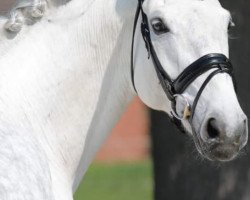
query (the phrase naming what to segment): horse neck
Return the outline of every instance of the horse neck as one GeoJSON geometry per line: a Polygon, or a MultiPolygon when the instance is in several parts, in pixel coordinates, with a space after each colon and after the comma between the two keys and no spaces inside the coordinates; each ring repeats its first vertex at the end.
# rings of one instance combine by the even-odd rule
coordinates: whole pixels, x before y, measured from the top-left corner
{"type": "MultiPolygon", "coordinates": [[[[129,62],[130,62],[130,43],[132,35],[132,16],[126,16],[129,12],[123,12],[121,17],[116,11],[128,5],[122,0],[105,2],[101,0],[96,0],[89,10],[76,18],[60,21],[56,17],[49,20],[43,20],[29,30],[23,30],[27,33],[0,60],[1,71],[0,76],[0,101],[1,124],[7,121],[8,127],[4,129],[8,132],[15,127],[22,126],[22,134],[28,134],[35,141],[37,141],[35,152],[44,152],[44,159],[37,158],[40,163],[45,162],[48,166],[46,173],[52,177],[42,186],[52,188],[55,199],[66,200],[72,199],[72,186],[75,190],[100,146],[128,104],[134,96],[131,85],[129,62]]],[[[43,175],[43,171],[36,172],[26,171],[27,176],[35,177],[43,175]]],[[[34,155],[24,154],[28,159],[33,160],[34,155]]],[[[21,147],[21,144],[16,144],[14,148],[18,151],[21,147]]],[[[22,183],[21,177],[16,182],[22,183]]],[[[3,139],[2,144],[7,143],[3,139]]],[[[6,174],[11,173],[7,169],[6,174]]],[[[7,150],[12,148],[8,145],[7,150]]],[[[21,134],[18,128],[17,133],[21,134]]],[[[31,181],[29,186],[33,185],[31,181]]]]}
{"type": "MultiPolygon", "coordinates": [[[[94,22],[88,22],[91,24],[97,23],[97,31],[98,36],[94,35],[93,40],[100,44],[93,47],[95,48],[99,47],[98,51],[103,55],[95,56],[102,59],[98,61],[104,68],[105,72],[102,77],[102,85],[99,94],[98,101],[96,105],[94,114],[86,136],[85,145],[80,163],[76,172],[77,175],[72,188],[77,188],[82,176],[84,175],[89,165],[93,159],[97,151],[115,124],[119,119],[122,113],[134,96],[134,91],[132,86],[130,66],[131,46],[132,38],[134,13],[136,8],[136,1],[127,1],[125,4],[123,0],[116,0],[107,2],[99,1],[99,11],[95,10],[92,19],[95,19],[94,22]]],[[[89,45],[86,49],[92,49],[89,45]]]]}

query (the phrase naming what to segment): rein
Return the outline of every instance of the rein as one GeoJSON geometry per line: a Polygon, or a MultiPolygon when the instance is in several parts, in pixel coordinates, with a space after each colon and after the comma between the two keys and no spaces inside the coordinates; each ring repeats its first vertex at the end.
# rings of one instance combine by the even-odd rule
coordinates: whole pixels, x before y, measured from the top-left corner
{"type": "Polygon", "coordinates": [[[135,34],[138,21],[141,12],[142,21],[141,22],[141,33],[145,43],[145,46],[148,52],[148,59],[151,58],[157,75],[160,82],[161,86],[172,105],[171,118],[173,122],[181,131],[181,132],[185,132],[184,128],[181,122],[183,120],[188,119],[192,127],[192,122],[199,99],[207,85],[214,76],[220,73],[227,73],[233,78],[234,86],[236,87],[235,81],[233,74],[233,67],[229,59],[225,55],[216,53],[208,54],[200,58],[187,67],[174,81],[164,69],[157,55],[155,50],[151,39],[150,28],[147,15],[143,10],[142,5],[145,0],[138,0],[138,5],[137,10],[135,16],[133,31],[132,46],[131,55],[131,78],[134,89],[137,94],[134,77],[134,46],[135,34]],[[190,85],[197,78],[212,69],[216,69],[210,73],[200,88],[193,102],[192,108],[187,102],[183,117],[179,117],[176,111],[176,99],[179,95],[183,97],[183,93],[190,85]]]}

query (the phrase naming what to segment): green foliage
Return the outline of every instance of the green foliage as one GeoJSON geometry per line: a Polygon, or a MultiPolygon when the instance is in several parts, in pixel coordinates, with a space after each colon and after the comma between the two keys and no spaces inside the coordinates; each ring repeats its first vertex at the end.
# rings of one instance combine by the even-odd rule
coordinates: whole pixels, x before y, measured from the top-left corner
{"type": "Polygon", "coordinates": [[[138,200],[152,200],[152,183],[151,166],[149,162],[140,162],[142,163],[108,164],[110,165],[99,164],[95,164],[91,166],[82,183],[75,195],[75,200],[138,200]]]}

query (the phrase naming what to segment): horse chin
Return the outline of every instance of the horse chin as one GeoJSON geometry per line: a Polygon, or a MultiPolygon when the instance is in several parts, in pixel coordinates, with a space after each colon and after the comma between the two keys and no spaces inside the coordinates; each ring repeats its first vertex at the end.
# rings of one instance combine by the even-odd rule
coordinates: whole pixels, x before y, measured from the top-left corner
{"type": "Polygon", "coordinates": [[[202,149],[201,147],[196,145],[197,148],[200,154],[205,158],[211,161],[226,162],[234,160],[239,154],[240,150],[238,146],[234,145],[226,145],[218,144],[209,146],[206,144],[202,144],[201,142],[202,149]]]}
{"type": "Polygon", "coordinates": [[[235,159],[239,154],[241,149],[245,146],[240,143],[228,142],[213,141],[208,142],[204,141],[201,137],[201,133],[202,129],[198,129],[198,134],[194,128],[190,132],[187,128],[185,132],[189,135],[192,135],[193,140],[195,144],[196,148],[202,157],[210,161],[225,162],[231,161],[235,159]]]}

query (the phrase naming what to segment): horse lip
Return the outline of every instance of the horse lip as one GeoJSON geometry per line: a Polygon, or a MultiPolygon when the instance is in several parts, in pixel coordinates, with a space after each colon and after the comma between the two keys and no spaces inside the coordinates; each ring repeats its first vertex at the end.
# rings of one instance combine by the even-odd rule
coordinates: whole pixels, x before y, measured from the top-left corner
{"type": "Polygon", "coordinates": [[[212,161],[216,161],[225,162],[230,161],[236,158],[236,157],[239,153],[240,150],[240,146],[238,145],[232,144],[228,144],[216,143],[207,148],[202,154],[208,159],[212,161]]]}
{"type": "Polygon", "coordinates": [[[201,155],[207,159],[211,161],[215,161],[224,162],[230,161],[236,158],[239,153],[241,149],[240,144],[232,143],[225,143],[218,141],[220,140],[215,140],[212,142],[207,143],[202,140],[197,133],[196,135],[193,135],[196,146],[201,155]]]}
{"type": "Polygon", "coordinates": [[[193,126],[192,128],[192,135],[197,149],[200,154],[205,158],[211,161],[215,161],[224,162],[230,161],[236,158],[240,151],[245,146],[242,142],[242,138],[241,136],[240,141],[236,141],[234,142],[230,140],[231,141],[223,141],[215,138],[208,141],[204,141],[199,133],[202,131],[200,126],[197,133],[194,128],[193,126]]]}

